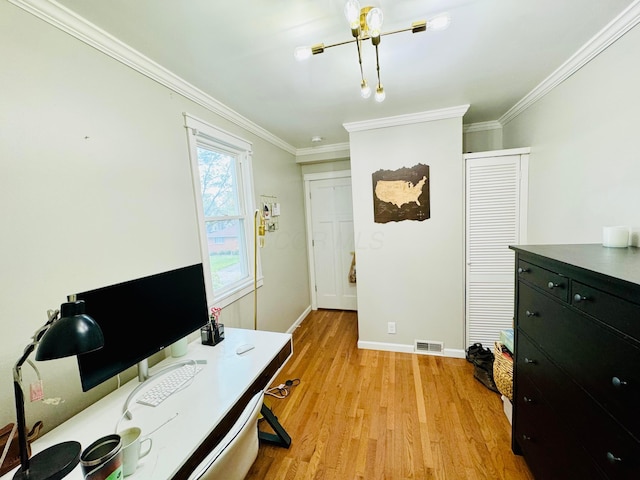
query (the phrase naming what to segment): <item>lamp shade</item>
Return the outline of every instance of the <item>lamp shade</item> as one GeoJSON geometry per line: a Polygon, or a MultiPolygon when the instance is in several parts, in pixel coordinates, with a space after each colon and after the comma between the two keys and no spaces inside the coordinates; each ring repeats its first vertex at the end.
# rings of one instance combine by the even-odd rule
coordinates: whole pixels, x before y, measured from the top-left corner
{"type": "Polygon", "coordinates": [[[443,13],[432,18],[428,20],[426,26],[428,29],[437,31],[447,29],[451,22],[451,19],[448,13],[443,13]]]}
{"type": "Polygon", "coordinates": [[[68,301],[61,305],[61,317],[53,322],[40,340],[36,354],[36,360],[48,360],[72,356],[96,350],[104,346],[104,337],[99,325],[89,316],[85,314],[85,305],[83,300],[68,301]]]}
{"type": "Polygon", "coordinates": [[[294,51],[294,56],[296,60],[301,61],[308,59],[312,55],[312,51],[311,47],[307,46],[299,46],[301,47],[297,47],[294,51]]]}
{"type": "Polygon", "coordinates": [[[344,10],[345,16],[349,24],[351,29],[358,29],[360,25],[360,12],[361,10],[359,2],[356,0],[348,0],[345,5],[344,10]]]}
{"type": "Polygon", "coordinates": [[[371,94],[371,89],[368,84],[366,80],[362,80],[361,87],[361,97],[365,99],[369,98],[371,94]]]}
{"type": "Polygon", "coordinates": [[[379,37],[381,32],[383,21],[383,11],[379,8],[372,8],[368,13],[366,19],[367,24],[369,31],[370,37],[379,37]]]}

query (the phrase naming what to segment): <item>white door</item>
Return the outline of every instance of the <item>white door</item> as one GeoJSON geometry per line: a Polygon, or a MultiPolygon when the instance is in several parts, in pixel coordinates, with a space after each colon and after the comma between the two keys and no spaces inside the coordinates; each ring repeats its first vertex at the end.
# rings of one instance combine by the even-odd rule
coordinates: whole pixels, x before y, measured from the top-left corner
{"type": "Polygon", "coordinates": [[[507,247],[524,241],[526,218],[526,173],[528,154],[510,154],[508,150],[501,154],[495,152],[489,157],[465,155],[466,168],[466,318],[467,346],[477,342],[493,349],[493,342],[499,339],[500,331],[513,326],[514,306],[514,252],[507,247]]]}
{"type": "Polygon", "coordinates": [[[351,177],[342,177],[315,180],[308,182],[309,200],[309,211],[311,218],[311,246],[313,266],[312,286],[314,290],[317,308],[349,310],[357,310],[356,285],[348,280],[354,249],[354,237],[351,186],[351,177]]]}

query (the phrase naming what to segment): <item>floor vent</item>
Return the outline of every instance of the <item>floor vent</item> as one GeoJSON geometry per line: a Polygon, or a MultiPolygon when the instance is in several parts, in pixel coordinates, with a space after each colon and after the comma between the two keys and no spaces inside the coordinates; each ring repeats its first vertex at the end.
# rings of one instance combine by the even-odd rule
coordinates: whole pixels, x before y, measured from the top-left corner
{"type": "Polygon", "coordinates": [[[437,341],[415,340],[414,348],[414,352],[417,353],[435,355],[444,355],[444,343],[437,341]]]}

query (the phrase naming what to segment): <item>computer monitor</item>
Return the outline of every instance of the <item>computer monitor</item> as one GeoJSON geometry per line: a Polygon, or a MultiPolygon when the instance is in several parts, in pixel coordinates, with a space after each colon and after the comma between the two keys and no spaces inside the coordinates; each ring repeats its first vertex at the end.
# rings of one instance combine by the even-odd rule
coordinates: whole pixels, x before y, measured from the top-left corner
{"type": "Polygon", "coordinates": [[[150,356],[200,328],[208,322],[208,308],[202,263],[193,265],[77,294],[77,299],[85,301],[86,313],[96,321],[103,331],[105,342],[103,349],[77,356],[83,392],[88,390],[127,369],[146,360],[150,356]]]}

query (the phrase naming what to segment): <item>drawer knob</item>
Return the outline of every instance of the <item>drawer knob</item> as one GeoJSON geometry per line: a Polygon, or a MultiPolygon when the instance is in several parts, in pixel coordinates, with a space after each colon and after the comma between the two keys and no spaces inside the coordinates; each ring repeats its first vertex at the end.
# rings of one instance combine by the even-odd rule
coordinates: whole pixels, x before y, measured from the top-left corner
{"type": "Polygon", "coordinates": [[[525,273],[529,273],[527,272],[531,271],[527,268],[519,267],[518,270],[517,270],[519,274],[525,273]]]}
{"type": "Polygon", "coordinates": [[[616,456],[612,453],[611,452],[607,452],[606,457],[608,461],[612,464],[616,464],[622,462],[622,460],[621,458],[616,456]]]}
{"type": "Polygon", "coordinates": [[[612,379],[612,385],[616,388],[621,388],[629,384],[626,381],[622,380],[618,377],[614,376],[612,379]]]}
{"type": "Polygon", "coordinates": [[[574,296],[574,301],[577,302],[585,301],[589,300],[589,297],[581,295],[578,293],[577,292],[574,296]]]}
{"type": "Polygon", "coordinates": [[[523,440],[526,441],[531,441],[531,437],[525,434],[523,434],[522,437],[523,440]]]}
{"type": "Polygon", "coordinates": [[[525,357],[524,360],[525,363],[530,364],[536,364],[536,360],[532,359],[527,358],[529,357],[525,357]]]}
{"type": "Polygon", "coordinates": [[[525,311],[527,317],[536,317],[537,315],[537,313],[536,312],[532,312],[527,310],[526,313],[525,311]]]}
{"type": "Polygon", "coordinates": [[[524,402],[528,404],[530,404],[534,402],[534,400],[530,397],[524,396],[523,399],[524,402]]]}
{"type": "Polygon", "coordinates": [[[548,284],[548,288],[550,289],[559,288],[561,287],[561,285],[550,281],[548,284]]]}

